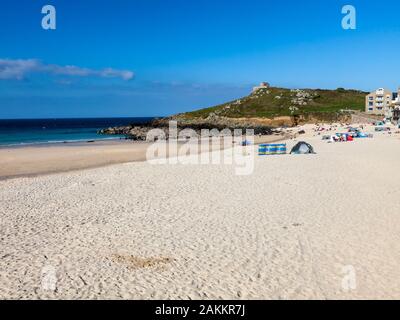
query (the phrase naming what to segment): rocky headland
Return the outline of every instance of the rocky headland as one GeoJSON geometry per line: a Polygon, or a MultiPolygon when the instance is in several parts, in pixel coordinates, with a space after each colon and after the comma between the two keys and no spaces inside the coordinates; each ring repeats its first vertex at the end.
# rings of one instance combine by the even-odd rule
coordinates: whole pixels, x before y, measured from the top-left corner
{"type": "Polygon", "coordinates": [[[198,134],[204,129],[231,130],[239,129],[243,130],[252,129],[256,135],[269,135],[277,132],[278,128],[295,126],[309,123],[332,122],[349,122],[353,114],[363,110],[366,93],[358,90],[348,90],[341,88],[334,90],[310,89],[290,89],[270,87],[268,83],[263,83],[259,86],[255,87],[249,96],[217,106],[186,113],[179,114],[160,119],[156,119],[147,125],[137,126],[133,125],[129,126],[103,129],[98,134],[117,135],[124,135],[129,139],[137,141],[145,141],[149,131],[153,129],[160,129],[164,131],[168,140],[168,129],[171,121],[177,121],[178,130],[190,128],[198,134]]]}

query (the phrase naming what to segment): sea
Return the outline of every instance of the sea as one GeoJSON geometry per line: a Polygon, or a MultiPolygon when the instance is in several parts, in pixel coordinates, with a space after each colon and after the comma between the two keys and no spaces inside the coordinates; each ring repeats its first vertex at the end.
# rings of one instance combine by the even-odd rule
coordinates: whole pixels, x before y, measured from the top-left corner
{"type": "Polygon", "coordinates": [[[90,141],[120,139],[125,136],[110,136],[97,134],[98,130],[111,127],[130,125],[142,125],[150,123],[154,118],[150,117],[142,118],[85,118],[63,119],[28,119],[4,120],[0,119],[0,147],[17,146],[40,145],[63,143],[85,142],[90,141]]]}

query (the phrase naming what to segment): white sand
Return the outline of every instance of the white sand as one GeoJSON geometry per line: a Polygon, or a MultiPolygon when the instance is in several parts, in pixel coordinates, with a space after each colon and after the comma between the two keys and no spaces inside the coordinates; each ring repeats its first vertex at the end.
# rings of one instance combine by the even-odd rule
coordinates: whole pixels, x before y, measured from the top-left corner
{"type": "MultiPolygon", "coordinates": [[[[98,141],[91,143],[80,143],[58,144],[42,146],[20,147],[0,147],[0,180],[22,177],[26,177],[60,172],[64,172],[105,166],[113,164],[125,163],[146,160],[146,152],[150,144],[142,142],[135,142],[123,140],[111,140],[107,141],[98,141]]],[[[269,136],[256,137],[255,141],[259,143],[267,143],[283,139],[285,136],[277,135],[267,135],[269,136]]],[[[170,156],[176,156],[176,153],[171,152],[170,156]]],[[[221,148],[217,145],[213,150],[221,148]]]]}
{"type": "Polygon", "coordinates": [[[352,143],[327,144],[316,137],[306,138],[315,148],[318,155],[257,157],[254,175],[236,177],[232,166],[199,165],[173,165],[153,166],[146,163],[133,163],[37,177],[0,181],[1,244],[0,249],[0,298],[107,298],[238,299],[281,299],[310,298],[315,299],[400,298],[400,169],[400,135],[377,134],[374,139],[357,140],[352,143]],[[355,270],[356,288],[347,292],[342,285],[344,275],[341,268],[351,265],[355,270]],[[56,271],[56,291],[46,290],[46,281],[49,268],[56,271]]]}

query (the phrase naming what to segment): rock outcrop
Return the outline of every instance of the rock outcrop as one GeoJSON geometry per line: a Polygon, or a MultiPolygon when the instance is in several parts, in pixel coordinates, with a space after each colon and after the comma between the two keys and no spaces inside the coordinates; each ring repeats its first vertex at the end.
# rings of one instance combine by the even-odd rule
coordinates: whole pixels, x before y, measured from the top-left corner
{"type": "MultiPolygon", "coordinates": [[[[241,130],[245,134],[247,130],[253,130],[255,135],[269,135],[275,132],[271,125],[271,122],[263,119],[234,119],[223,117],[221,117],[211,114],[207,119],[188,119],[178,116],[169,117],[155,120],[148,125],[142,126],[132,126],[116,127],[101,130],[97,133],[105,135],[123,135],[128,139],[136,141],[145,141],[149,140],[153,140],[152,136],[149,132],[155,129],[159,129],[163,130],[166,139],[169,139],[169,131],[171,122],[173,123],[177,123],[177,128],[179,132],[186,129],[191,129],[199,135],[202,135],[202,130],[206,129],[211,130],[215,129],[221,132],[227,129],[233,132],[233,130],[241,130]]],[[[291,126],[292,122],[288,119],[281,119],[280,122],[283,125],[291,126]]],[[[210,136],[214,135],[216,133],[210,133],[210,136]]]]}
{"type": "Polygon", "coordinates": [[[124,126],[122,127],[118,127],[103,129],[99,131],[98,130],[98,134],[105,135],[122,135],[126,137],[126,139],[128,139],[136,141],[146,141],[146,139],[148,132],[154,127],[150,126],[124,126]]]}

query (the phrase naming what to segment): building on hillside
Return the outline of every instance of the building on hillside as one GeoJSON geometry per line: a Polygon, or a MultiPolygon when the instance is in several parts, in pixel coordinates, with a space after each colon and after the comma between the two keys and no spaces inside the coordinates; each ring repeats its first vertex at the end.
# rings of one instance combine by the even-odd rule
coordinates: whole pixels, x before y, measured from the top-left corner
{"type": "Polygon", "coordinates": [[[368,114],[381,115],[387,118],[391,118],[392,109],[395,101],[394,96],[392,91],[382,88],[380,88],[372,92],[366,96],[366,113],[368,114]]]}
{"type": "Polygon", "coordinates": [[[259,86],[253,87],[253,93],[254,93],[259,90],[262,89],[266,89],[270,88],[270,84],[266,82],[261,82],[259,86]]]}

